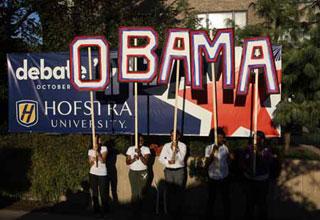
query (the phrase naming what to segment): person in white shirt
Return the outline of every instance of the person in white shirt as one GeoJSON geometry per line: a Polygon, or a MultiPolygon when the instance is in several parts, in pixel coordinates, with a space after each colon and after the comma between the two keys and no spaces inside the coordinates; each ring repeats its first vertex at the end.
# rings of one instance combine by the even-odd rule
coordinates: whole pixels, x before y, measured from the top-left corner
{"type": "Polygon", "coordinates": [[[206,214],[208,219],[213,217],[213,213],[212,210],[214,207],[215,200],[218,193],[220,193],[222,197],[222,200],[224,208],[224,218],[229,220],[230,216],[230,206],[229,183],[228,177],[229,173],[229,167],[228,163],[229,157],[229,150],[225,143],[225,133],[222,128],[218,128],[217,132],[218,134],[218,141],[217,145],[213,144],[207,146],[205,150],[205,156],[206,160],[205,162],[205,166],[208,171],[208,191],[209,197],[207,205],[206,214]]]}
{"type": "Polygon", "coordinates": [[[89,149],[88,153],[90,168],[89,175],[89,179],[90,187],[92,191],[93,206],[95,214],[99,214],[103,216],[108,210],[107,191],[106,185],[107,183],[107,170],[106,166],[107,152],[107,147],[102,145],[101,138],[98,134],[95,137],[96,142],[91,149],[89,149]],[[99,195],[102,205],[100,208],[99,202],[99,195]]]}
{"type": "Polygon", "coordinates": [[[144,139],[142,135],[138,133],[139,147],[133,146],[129,147],[126,153],[126,163],[129,168],[129,179],[131,187],[132,195],[131,200],[132,204],[137,206],[133,207],[135,212],[138,212],[141,206],[147,182],[148,176],[147,166],[151,153],[149,148],[143,145],[144,143],[144,139]]]}
{"type": "Polygon", "coordinates": [[[187,148],[184,143],[179,141],[181,135],[177,129],[176,136],[176,140],[173,139],[173,131],[171,131],[171,142],[165,144],[162,149],[159,157],[159,161],[165,166],[164,172],[166,184],[165,197],[167,198],[166,202],[168,205],[168,211],[178,215],[181,208],[185,186],[186,180],[186,162],[187,148]]]}

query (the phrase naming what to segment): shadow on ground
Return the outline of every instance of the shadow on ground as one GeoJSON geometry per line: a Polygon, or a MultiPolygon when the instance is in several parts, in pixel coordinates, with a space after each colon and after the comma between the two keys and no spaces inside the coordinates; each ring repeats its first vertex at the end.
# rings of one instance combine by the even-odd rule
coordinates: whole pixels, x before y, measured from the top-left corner
{"type": "MultiPolygon", "coordinates": [[[[320,215],[319,204],[315,204],[312,200],[302,193],[289,191],[286,185],[288,181],[311,172],[320,170],[320,162],[315,163],[303,161],[293,165],[291,161],[285,160],[281,165],[280,162],[274,164],[272,175],[273,179],[270,183],[270,187],[268,199],[269,209],[269,219],[278,220],[316,220],[320,219],[320,215]]],[[[51,205],[37,205],[32,207],[32,204],[27,207],[28,212],[18,219],[89,219],[94,218],[91,208],[90,195],[87,182],[82,182],[82,191],[75,192],[69,191],[66,192],[66,201],[51,205]]],[[[8,149],[1,149],[0,156],[0,167],[2,177],[0,183],[1,190],[9,192],[24,192],[29,189],[30,183],[26,175],[28,169],[30,169],[30,151],[23,149],[15,149],[14,151],[8,149]],[[16,161],[14,167],[10,161],[16,161]],[[19,180],[15,179],[19,176],[19,180]]],[[[181,202],[183,206],[183,211],[179,216],[180,219],[204,219],[204,215],[207,198],[207,190],[202,171],[198,172],[193,166],[189,166],[189,176],[198,180],[195,185],[189,185],[185,193],[185,199],[181,202]]],[[[157,189],[150,179],[148,192],[140,215],[140,219],[169,219],[173,216],[165,215],[163,205],[163,183],[158,184],[157,189]]],[[[238,168],[237,160],[231,166],[231,186],[230,191],[232,204],[231,205],[231,219],[241,219],[244,214],[245,206],[246,202],[244,190],[245,181],[241,176],[241,172],[238,168]]],[[[111,187],[111,194],[114,199],[110,199],[110,212],[105,219],[133,219],[133,214],[130,208],[132,204],[128,203],[124,204],[119,203],[116,194],[116,188],[117,182],[116,180],[109,184],[114,184],[113,188],[111,187]]],[[[25,207],[19,207],[21,201],[3,196],[0,199],[0,209],[12,209],[12,207],[17,210],[25,207]]],[[[222,198],[218,197],[214,211],[217,219],[221,219],[223,210],[220,203],[222,198]]],[[[320,187],[319,180],[315,178],[311,180],[311,185],[319,191],[320,187]]],[[[108,165],[115,167],[116,155],[113,162],[108,165]]],[[[198,164],[194,160],[191,165],[198,164]]],[[[113,175],[117,176],[116,169],[113,175]]],[[[176,215],[172,219],[177,219],[176,215]]],[[[153,161],[149,166],[152,167],[153,161]]]]}
{"type": "MultiPolygon", "coordinates": [[[[55,205],[32,210],[30,213],[23,215],[20,219],[55,219],[59,218],[64,219],[93,219],[95,218],[91,210],[89,202],[85,199],[89,199],[89,194],[85,195],[82,191],[78,193],[70,194],[67,197],[67,201],[59,203],[55,205]]],[[[292,195],[288,196],[286,191],[282,191],[277,187],[271,183],[271,192],[268,199],[269,201],[269,219],[294,220],[316,220],[320,219],[320,211],[308,210],[308,204],[303,204],[297,203],[289,199],[292,195]]],[[[177,217],[168,215],[163,212],[162,203],[160,200],[159,213],[156,215],[156,200],[157,196],[156,189],[151,188],[148,197],[145,202],[140,217],[134,215],[130,208],[130,204],[111,204],[111,210],[106,217],[106,219],[131,219],[133,218],[162,220],[163,219],[176,219],[177,217]]],[[[193,186],[188,189],[186,193],[186,197],[183,203],[183,212],[179,217],[181,219],[196,219],[203,220],[207,196],[205,183],[204,185],[193,186]]],[[[241,181],[238,180],[233,182],[231,186],[232,210],[231,219],[242,219],[245,208],[245,196],[241,181]]],[[[216,218],[214,219],[222,219],[222,206],[218,203],[215,208],[216,218]]],[[[221,201],[219,197],[217,201],[221,201]]]]}
{"type": "MultiPolygon", "coordinates": [[[[320,210],[317,210],[317,204],[314,204],[311,200],[301,193],[297,192],[293,193],[287,189],[284,185],[286,181],[296,177],[307,173],[311,171],[320,170],[319,163],[309,163],[299,166],[290,166],[286,160],[281,166],[276,164],[274,168],[274,179],[270,181],[268,201],[269,207],[269,219],[278,220],[316,220],[320,219],[320,210]],[[300,203],[295,201],[292,197],[299,198],[300,203]],[[281,170],[281,179],[279,177],[281,170]]],[[[69,219],[77,218],[78,219],[89,219],[94,218],[90,206],[90,195],[88,191],[74,193],[68,192],[66,201],[54,205],[33,210],[19,219],[42,219],[45,217],[50,219],[50,216],[69,219]]],[[[134,216],[130,209],[131,203],[124,204],[120,204],[116,202],[110,201],[111,209],[110,213],[106,217],[106,219],[130,219],[134,218],[147,219],[177,219],[177,216],[172,216],[164,214],[162,193],[163,183],[160,183],[157,188],[153,187],[149,188],[140,216],[134,216]]],[[[196,185],[189,186],[185,193],[185,198],[182,202],[183,206],[182,212],[179,216],[180,219],[204,219],[204,215],[207,198],[207,190],[205,182],[198,181],[196,185]]],[[[242,219],[245,210],[246,198],[244,188],[245,181],[241,176],[237,174],[237,170],[233,168],[233,174],[231,180],[231,186],[230,191],[232,204],[231,205],[231,219],[242,219]]],[[[220,202],[222,197],[218,197],[214,211],[216,219],[222,219],[223,210],[220,202]]],[[[314,180],[315,187],[320,188],[318,181],[314,180]]],[[[188,172],[192,172],[191,168],[188,172]]]]}

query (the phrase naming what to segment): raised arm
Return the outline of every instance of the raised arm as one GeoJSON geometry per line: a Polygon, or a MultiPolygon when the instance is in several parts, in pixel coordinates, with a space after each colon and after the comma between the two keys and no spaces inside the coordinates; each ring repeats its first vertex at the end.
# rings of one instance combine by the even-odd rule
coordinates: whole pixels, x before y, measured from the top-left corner
{"type": "Polygon", "coordinates": [[[90,167],[94,165],[95,163],[95,158],[96,157],[92,156],[92,153],[90,149],[88,152],[88,162],[90,166],[90,167]]]}
{"type": "Polygon", "coordinates": [[[128,154],[126,157],[126,163],[127,165],[131,165],[133,163],[137,160],[137,157],[131,158],[130,154],[129,156],[128,154]]]}
{"type": "Polygon", "coordinates": [[[90,166],[90,167],[94,165],[95,164],[95,160],[91,158],[93,157],[89,156],[88,161],[88,162],[90,166]]]}
{"type": "Polygon", "coordinates": [[[108,151],[107,153],[107,150],[102,151],[104,152],[99,151],[101,152],[97,152],[97,156],[99,161],[103,163],[106,163],[107,155],[108,151]]]}
{"type": "Polygon", "coordinates": [[[146,152],[144,153],[146,154],[142,154],[142,152],[140,148],[137,152],[138,156],[138,157],[145,166],[146,164],[147,166],[150,155],[150,151],[146,152]]]}

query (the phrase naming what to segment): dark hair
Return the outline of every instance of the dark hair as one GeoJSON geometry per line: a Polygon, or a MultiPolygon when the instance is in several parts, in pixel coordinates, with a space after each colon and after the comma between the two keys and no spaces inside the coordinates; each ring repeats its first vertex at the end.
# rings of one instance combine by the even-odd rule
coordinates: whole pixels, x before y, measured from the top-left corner
{"type": "MultiPolygon", "coordinates": [[[[176,133],[176,134],[180,136],[181,138],[181,133],[177,128],[176,133]]],[[[170,133],[171,134],[175,131],[172,129],[170,133]]]]}
{"type": "MultiPolygon", "coordinates": [[[[97,133],[95,135],[95,140],[98,145],[98,149],[97,150],[100,154],[101,148],[101,147],[98,141],[100,138],[101,140],[101,135],[97,133]]],[[[93,149],[93,145],[92,143],[91,149],[93,149]]]]}
{"type": "Polygon", "coordinates": [[[224,138],[226,135],[223,128],[222,127],[218,127],[217,129],[217,133],[218,135],[222,135],[224,138]]]}
{"type": "MultiPolygon", "coordinates": [[[[138,135],[138,141],[140,137],[144,138],[145,137],[141,134],[143,133],[138,133],[137,137],[138,135]]],[[[134,141],[135,139],[135,134],[134,134],[131,136],[134,141]]]]}
{"type": "Polygon", "coordinates": [[[100,134],[97,134],[96,132],[95,137],[95,141],[96,141],[100,140],[98,139],[101,138],[100,134]]]}
{"type": "MultiPolygon", "coordinates": [[[[225,133],[223,128],[222,127],[218,127],[217,130],[217,134],[219,135],[223,135],[224,138],[226,134],[225,133]]],[[[209,135],[209,139],[212,140],[214,139],[214,129],[213,127],[210,131],[209,135]]]]}
{"type": "MultiPolygon", "coordinates": [[[[139,133],[137,134],[138,146],[139,144],[140,141],[139,140],[141,136],[144,140],[144,135],[143,137],[142,133],[139,133]]],[[[133,144],[131,145],[135,145],[135,135],[134,133],[131,137],[131,141],[129,141],[133,144]]]]}
{"type": "Polygon", "coordinates": [[[265,138],[265,133],[261,131],[257,131],[257,136],[263,139],[264,141],[266,137],[265,138]]]}

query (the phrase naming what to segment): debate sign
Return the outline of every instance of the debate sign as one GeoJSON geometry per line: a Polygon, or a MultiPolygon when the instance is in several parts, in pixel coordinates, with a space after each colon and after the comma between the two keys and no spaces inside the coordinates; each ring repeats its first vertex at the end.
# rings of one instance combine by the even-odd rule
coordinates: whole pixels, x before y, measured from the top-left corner
{"type": "MultiPolygon", "coordinates": [[[[217,76],[217,99],[218,125],[224,127],[228,136],[247,137],[251,135],[252,123],[253,94],[249,76],[250,68],[255,67],[255,62],[268,55],[275,57],[275,66],[268,62],[258,67],[274,69],[277,74],[261,74],[261,79],[259,85],[259,96],[260,104],[258,116],[258,129],[264,131],[268,137],[280,137],[280,130],[272,125],[272,115],[281,98],[277,90],[281,87],[281,47],[272,47],[272,51],[268,51],[268,47],[262,47],[249,40],[246,42],[248,50],[244,55],[241,47],[234,47],[234,74],[230,75],[220,74],[231,71],[224,68],[225,62],[222,55],[212,54],[203,50],[211,46],[201,32],[196,32],[192,35],[193,43],[190,48],[198,47],[200,52],[196,56],[201,58],[201,62],[191,65],[189,74],[183,74],[185,68],[181,68],[178,103],[178,128],[186,135],[207,136],[213,126],[212,115],[212,97],[211,68],[207,65],[206,61],[216,60],[215,71],[217,76]],[[190,74],[197,80],[191,82],[190,74]]],[[[90,100],[88,92],[75,90],[70,81],[70,68],[69,53],[21,53],[17,54],[8,54],[9,98],[9,132],[16,132],[83,133],[91,133],[90,100]]],[[[108,55],[110,60],[110,78],[104,78],[110,82],[104,91],[96,91],[94,104],[95,108],[96,132],[134,134],[134,108],[133,87],[132,83],[118,82],[118,52],[110,50],[108,55]]],[[[154,78],[152,82],[139,84],[139,132],[147,134],[163,135],[168,134],[173,127],[172,117],[174,110],[175,78],[167,71],[173,71],[164,66],[162,70],[162,75],[154,78]],[[157,85],[163,79],[169,84],[157,85]]],[[[82,52],[78,55],[81,62],[79,66],[80,78],[85,82],[88,78],[87,52],[82,52]]],[[[93,62],[95,69],[95,74],[99,75],[99,58],[98,53],[93,53],[93,62]]],[[[139,65],[147,69],[148,62],[140,57],[138,61],[139,65]]],[[[186,59],[194,59],[195,53],[186,59]]],[[[186,64],[182,62],[181,67],[186,64]]]]}

